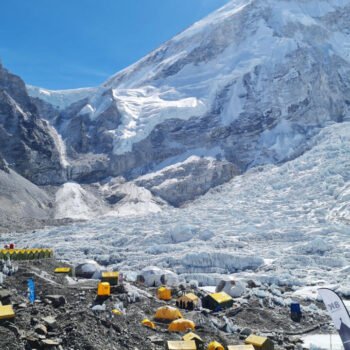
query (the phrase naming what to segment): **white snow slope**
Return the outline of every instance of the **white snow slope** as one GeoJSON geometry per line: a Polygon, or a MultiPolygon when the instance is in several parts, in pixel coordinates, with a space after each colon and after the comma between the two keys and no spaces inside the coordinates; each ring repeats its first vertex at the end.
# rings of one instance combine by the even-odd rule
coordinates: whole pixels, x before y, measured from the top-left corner
{"type": "MultiPolygon", "coordinates": [[[[350,47],[350,37],[343,28],[342,9],[350,4],[346,0],[296,0],[292,1],[260,0],[233,0],[222,8],[200,21],[162,45],[138,62],[113,76],[99,88],[81,89],[66,91],[51,91],[30,87],[29,93],[63,108],[83,97],[88,97],[89,101],[81,110],[81,114],[88,114],[93,120],[115,102],[122,116],[120,125],[114,132],[114,153],[120,155],[132,150],[132,145],[148,136],[156,125],[170,118],[188,119],[193,116],[202,116],[211,111],[219,93],[229,86],[229,99],[225,103],[220,117],[223,125],[228,125],[238,118],[242,111],[248,111],[253,108],[245,97],[247,93],[244,80],[245,73],[253,73],[257,66],[263,71],[255,85],[256,93],[262,97],[259,102],[261,109],[268,110],[272,105],[282,111],[281,120],[287,113],[288,107],[306,99],[310,88],[306,82],[304,86],[296,86],[292,89],[285,89],[285,84],[292,86],[300,74],[297,67],[279,67],[291,53],[299,49],[312,51],[315,46],[330,59],[336,56],[349,63],[350,47]],[[112,96],[104,92],[112,88],[112,96]]],[[[297,135],[287,135],[284,127],[274,130],[284,136],[283,144],[274,146],[284,155],[292,151],[300,142],[297,135]]],[[[319,118],[324,114],[320,105],[319,118]]]]}
{"type": "Polygon", "coordinates": [[[269,166],[257,168],[235,178],[231,182],[216,188],[183,209],[168,208],[161,212],[133,218],[107,218],[67,227],[49,228],[33,233],[4,235],[0,239],[0,244],[14,240],[16,246],[45,247],[54,247],[56,256],[76,262],[91,258],[124,272],[138,271],[147,266],[153,265],[175,271],[187,280],[196,279],[207,285],[217,283],[222,274],[235,274],[235,277],[255,278],[264,282],[301,287],[313,284],[331,286],[343,294],[350,295],[350,281],[348,277],[350,258],[350,211],[349,207],[350,169],[349,155],[350,149],[350,122],[327,126],[320,134],[310,141],[310,150],[298,158],[279,166],[269,166]]]}

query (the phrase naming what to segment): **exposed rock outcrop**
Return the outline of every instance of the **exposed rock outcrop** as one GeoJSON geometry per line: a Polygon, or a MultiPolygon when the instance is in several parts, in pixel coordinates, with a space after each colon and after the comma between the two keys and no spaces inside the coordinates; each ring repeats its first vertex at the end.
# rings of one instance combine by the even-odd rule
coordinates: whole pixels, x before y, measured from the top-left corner
{"type": "Polygon", "coordinates": [[[52,130],[47,122],[40,118],[36,107],[28,96],[24,82],[18,77],[12,74],[0,66],[0,148],[2,156],[7,162],[11,168],[32,182],[38,185],[44,185],[64,182],[66,178],[65,170],[62,164],[61,157],[57,144],[53,135],[55,131],[52,130]]]}

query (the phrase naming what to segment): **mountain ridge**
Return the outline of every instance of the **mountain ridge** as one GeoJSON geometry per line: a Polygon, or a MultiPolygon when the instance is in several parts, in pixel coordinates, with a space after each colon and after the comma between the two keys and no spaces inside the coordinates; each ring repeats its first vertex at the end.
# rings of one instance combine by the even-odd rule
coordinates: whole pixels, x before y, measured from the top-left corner
{"type": "MultiPolygon", "coordinates": [[[[231,2],[161,45],[135,64],[114,75],[99,87],[56,92],[28,86],[29,99],[46,128],[56,156],[60,178],[55,184],[43,171],[41,185],[60,185],[72,181],[84,187],[91,185],[90,192],[97,186],[102,209],[106,203],[102,188],[108,182],[111,189],[125,181],[151,192],[153,201],[180,206],[255,166],[270,164],[281,164],[302,154],[309,146],[308,142],[327,125],[349,120],[350,96],[350,30],[346,20],[350,13],[350,6],[346,1],[338,0],[251,1],[241,0],[231,2]]],[[[5,151],[4,158],[10,165],[9,158],[5,151]]]]}

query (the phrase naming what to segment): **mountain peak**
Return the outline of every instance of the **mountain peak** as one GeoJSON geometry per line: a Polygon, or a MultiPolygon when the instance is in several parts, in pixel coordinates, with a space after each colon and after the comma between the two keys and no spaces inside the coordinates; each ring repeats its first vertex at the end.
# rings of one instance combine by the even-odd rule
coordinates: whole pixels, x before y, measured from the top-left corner
{"type": "MultiPolygon", "coordinates": [[[[59,92],[46,91],[36,92],[34,96],[56,103],[59,107],[49,119],[63,139],[68,163],[73,168],[69,173],[72,180],[84,181],[111,176],[123,176],[133,180],[146,173],[151,174],[174,165],[177,170],[165,172],[176,178],[181,175],[187,178],[193,171],[200,189],[188,194],[184,201],[233,176],[255,166],[270,163],[281,163],[296,157],[307,149],[308,140],[329,124],[349,119],[350,93],[350,61],[350,28],[347,19],[350,15],[350,5],[344,0],[266,0],[232,1],[163,44],[139,61],[113,76],[100,87],[59,92]],[[198,170],[206,167],[216,169],[210,178],[202,179],[198,170]],[[182,164],[192,157],[191,166],[182,164]],[[201,158],[211,159],[204,162],[201,158]]],[[[174,184],[157,175],[152,181],[142,182],[153,193],[166,193],[174,184]]]]}

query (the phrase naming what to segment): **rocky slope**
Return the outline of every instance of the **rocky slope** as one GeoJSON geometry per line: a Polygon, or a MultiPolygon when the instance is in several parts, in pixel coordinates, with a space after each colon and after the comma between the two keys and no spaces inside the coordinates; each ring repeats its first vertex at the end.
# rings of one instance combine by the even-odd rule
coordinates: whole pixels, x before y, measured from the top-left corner
{"type": "Polygon", "coordinates": [[[2,156],[7,162],[11,168],[32,182],[38,185],[63,183],[66,179],[66,176],[62,162],[58,144],[55,138],[56,131],[44,120],[40,117],[36,107],[31,101],[26,89],[24,82],[17,76],[11,73],[0,65],[0,149],[2,156]]]}
{"type": "MultiPolygon", "coordinates": [[[[166,302],[157,298],[157,289],[132,282],[126,282],[122,285],[112,287],[110,296],[106,301],[96,300],[97,280],[91,280],[54,275],[54,268],[62,266],[62,262],[51,259],[42,261],[20,262],[18,272],[4,279],[3,289],[0,284],[0,300],[5,305],[12,303],[16,316],[14,323],[0,323],[0,347],[5,350],[42,349],[62,350],[67,348],[96,350],[105,349],[120,349],[159,350],[163,349],[167,340],[180,340],[189,331],[179,332],[166,331],[171,321],[160,320],[154,321],[154,315],[158,308],[167,305],[174,307],[176,298],[190,291],[201,297],[209,293],[183,282],[172,287],[172,300],[166,302]],[[29,277],[35,282],[36,302],[31,304],[26,296],[29,277]],[[155,322],[155,329],[144,326],[141,322],[145,317],[155,322]],[[111,313],[112,309],[120,311],[121,315],[111,313]]],[[[303,315],[301,322],[293,322],[290,317],[290,291],[286,288],[281,288],[271,285],[257,285],[251,280],[249,286],[240,298],[235,298],[235,304],[233,308],[214,313],[207,309],[190,311],[181,309],[182,317],[195,321],[195,331],[203,340],[205,349],[213,340],[220,342],[226,349],[228,345],[239,344],[243,345],[246,338],[251,333],[267,336],[273,341],[276,350],[289,349],[301,349],[303,342],[301,338],[303,334],[313,331],[329,332],[334,330],[322,304],[308,300],[301,300],[303,315]]]]}

